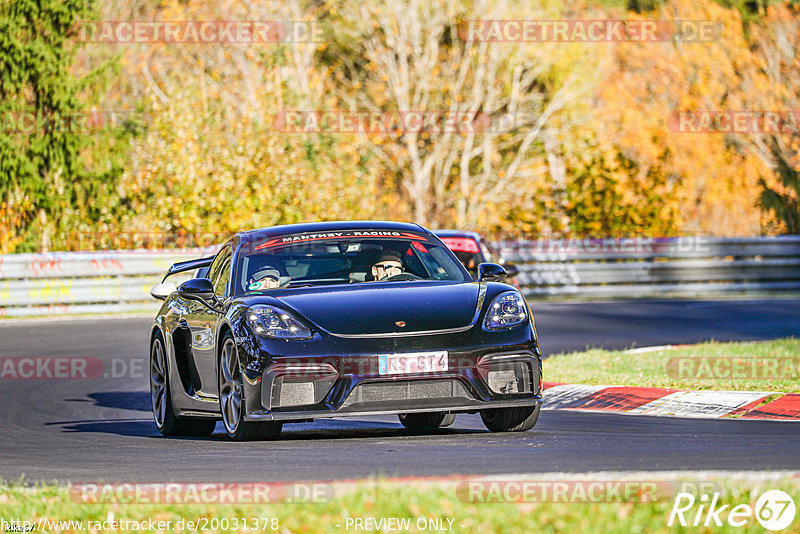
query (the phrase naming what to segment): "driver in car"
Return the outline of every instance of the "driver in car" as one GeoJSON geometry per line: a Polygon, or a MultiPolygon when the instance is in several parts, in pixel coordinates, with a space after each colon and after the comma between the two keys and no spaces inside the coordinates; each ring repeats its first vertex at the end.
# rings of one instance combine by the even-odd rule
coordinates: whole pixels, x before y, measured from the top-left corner
{"type": "Polygon", "coordinates": [[[383,253],[378,260],[372,267],[372,276],[375,281],[384,281],[389,279],[402,273],[403,271],[401,256],[397,251],[388,250],[383,252],[383,253]]]}
{"type": "Polygon", "coordinates": [[[280,274],[278,270],[272,267],[265,267],[253,274],[248,284],[248,290],[260,290],[276,288],[280,287],[280,274]]]}

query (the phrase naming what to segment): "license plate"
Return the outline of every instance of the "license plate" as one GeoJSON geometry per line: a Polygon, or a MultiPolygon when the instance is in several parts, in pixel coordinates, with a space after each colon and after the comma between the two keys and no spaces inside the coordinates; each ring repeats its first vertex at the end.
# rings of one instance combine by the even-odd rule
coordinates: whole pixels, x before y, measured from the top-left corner
{"type": "Polygon", "coordinates": [[[437,352],[428,352],[397,354],[387,354],[379,355],[379,374],[383,375],[402,374],[427,373],[448,371],[448,360],[447,351],[439,351],[437,352]]]}

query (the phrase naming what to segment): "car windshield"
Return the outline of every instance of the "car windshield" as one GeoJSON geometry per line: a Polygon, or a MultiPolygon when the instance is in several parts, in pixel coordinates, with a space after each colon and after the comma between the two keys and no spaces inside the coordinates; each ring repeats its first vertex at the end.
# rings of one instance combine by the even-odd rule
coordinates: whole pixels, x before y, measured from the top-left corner
{"type": "Polygon", "coordinates": [[[470,281],[470,279],[446,247],[422,234],[381,230],[345,230],[347,231],[298,234],[270,238],[243,246],[239,253],[237,292],[249,292],[293,287],[376,282],[396,282],[420,280],[437,281],[470,281]]]}

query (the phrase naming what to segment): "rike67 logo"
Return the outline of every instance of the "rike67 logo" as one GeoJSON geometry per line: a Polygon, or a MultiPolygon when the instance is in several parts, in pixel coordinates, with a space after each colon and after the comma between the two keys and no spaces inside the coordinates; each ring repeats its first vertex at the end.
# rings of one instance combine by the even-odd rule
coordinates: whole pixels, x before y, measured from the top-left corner
{"type": "Polygon", "coordinates": [[[733,506],[729,504],[721,505],[719,493],[714,493],[710,498],[708,494],[704,494],[697,498],[693,494],[681,492],[677,494],[668,521],[667,525],[672,526],[677,521],[682,526],[723,526],[724,522],[733,527],[742,527],[754,519],[764,528],[771,531],[780,531],[791,525],[795,517],[796,509],[793,499],[785,492],[778,490],[769,490],[760,495],[756,502],[754,507],[748,504],[740,504],[733,506]]]}

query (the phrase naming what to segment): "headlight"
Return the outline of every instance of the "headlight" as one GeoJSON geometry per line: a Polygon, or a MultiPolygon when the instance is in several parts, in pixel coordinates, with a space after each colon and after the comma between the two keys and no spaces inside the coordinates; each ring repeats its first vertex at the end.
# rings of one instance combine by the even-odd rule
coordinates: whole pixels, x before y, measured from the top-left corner
{"type": "Polygon", "coordinates": [[[311,337],[311,333],[308,328],[286,311],[267,305],[257,305],[250,307],[247,311],[247,319],[256,334],[265,337],[283,339],[305,339],[311,337]]]}
{"type": "Polygon", "coordinates": [[[528,320],[528,313],[526,304],[522,296],[516,291],[507,291],[499,295],[493,300],[488,309],[484,322],[484,327],[489,330],[496,330],[505,329],[520,325],[528,320]]]}

